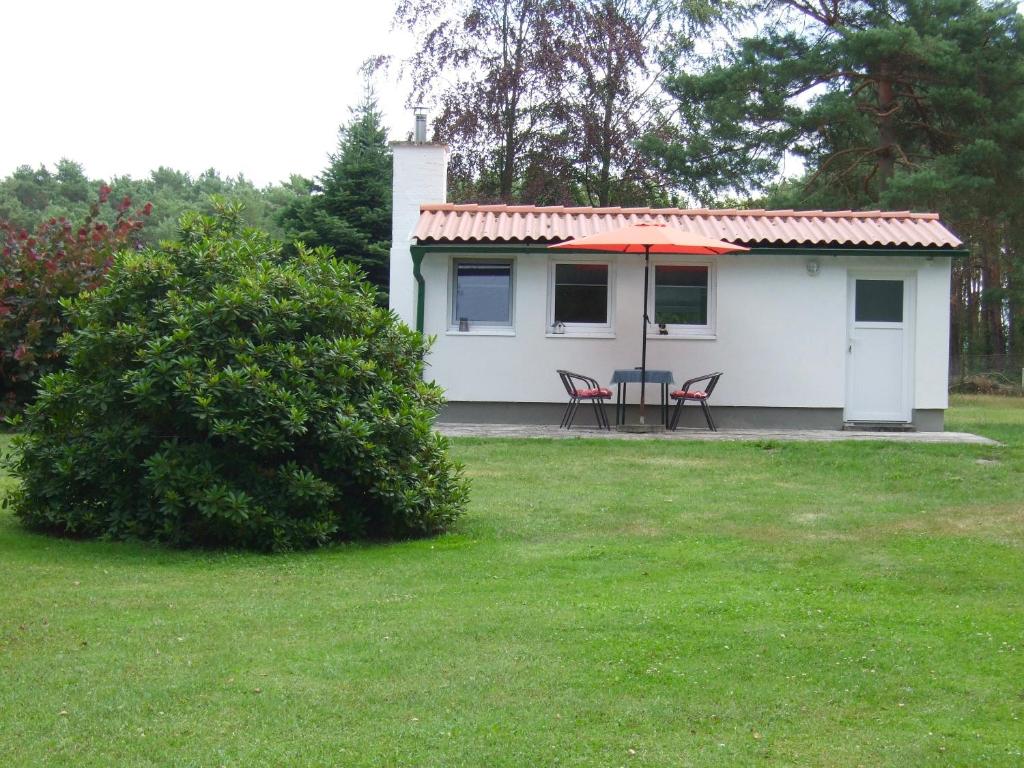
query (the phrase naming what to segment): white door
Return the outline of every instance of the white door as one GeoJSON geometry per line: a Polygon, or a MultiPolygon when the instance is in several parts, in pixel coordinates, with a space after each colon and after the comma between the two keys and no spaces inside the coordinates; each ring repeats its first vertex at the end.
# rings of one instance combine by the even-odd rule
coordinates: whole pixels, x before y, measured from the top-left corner
{"type": "Polygon", "coordinates": [[[849,279],[847,361],[847,391],[844,417],[846,421],[893,422],[910,422],[912,417],[911,358],[913,282],[910,277],[881,275],[860,277],[851,275],[849,279]]]}

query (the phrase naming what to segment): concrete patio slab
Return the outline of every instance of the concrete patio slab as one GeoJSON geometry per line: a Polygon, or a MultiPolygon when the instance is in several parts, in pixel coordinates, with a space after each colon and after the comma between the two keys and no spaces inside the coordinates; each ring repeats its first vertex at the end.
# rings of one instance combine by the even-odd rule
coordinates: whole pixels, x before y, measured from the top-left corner
{"type": "Polygon", "coordinates": [[[435,425],[438,431],[449,437],[460,437],[578,439],[741,441],[788,441],[809,442],[880,441],[898,443],[1000,445],[997,441],[975,434],[959,432],[888,432],[845,430],[774,430],[734,429],[715,432],[693,429],[645,434],[599,430],[595,428],[576,428],[565,430],[552,425],[490,424],[445,423],[435,425]]]}

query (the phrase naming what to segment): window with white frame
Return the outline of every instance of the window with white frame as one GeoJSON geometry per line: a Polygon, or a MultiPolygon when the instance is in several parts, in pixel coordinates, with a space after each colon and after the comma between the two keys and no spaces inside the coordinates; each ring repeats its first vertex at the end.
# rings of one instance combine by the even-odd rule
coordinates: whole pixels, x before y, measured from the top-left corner
{"type": "Polygon", "coordinates": [[[611,271],[609,262],[560,261],[551,263],[550,277],[549,326],[552,331],[578,334],[597,333],[610,333],[612,321],[611,290],[611,271]]]}
{"type": "Polygon", "coordinates": [[[453,329],[463,330],[511,328],[513,315],[513,262],[509,260],[479,260],[459,259],[453,261],[453,276],[451,325],[453,329]]]}
{"type": "Polygon", "coordinates": [[[707,263],[660,263],[654,265],[652,272],[653,304],[652,321],[658,330],[671,335],[706,335],[714,332],[714,270],[712,265],[707,263]]]}

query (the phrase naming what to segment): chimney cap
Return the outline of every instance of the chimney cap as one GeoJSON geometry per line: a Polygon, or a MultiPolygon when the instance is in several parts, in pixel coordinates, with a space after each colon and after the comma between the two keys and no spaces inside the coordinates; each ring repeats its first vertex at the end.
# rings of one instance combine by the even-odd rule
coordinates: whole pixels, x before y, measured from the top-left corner
{"type": "Polygon", "coordinates": [[[427,139],[427,119],[425,107],[421,106],[414,107],[415,125],[414,139],[418,144],[426,143],[427,139]]]}

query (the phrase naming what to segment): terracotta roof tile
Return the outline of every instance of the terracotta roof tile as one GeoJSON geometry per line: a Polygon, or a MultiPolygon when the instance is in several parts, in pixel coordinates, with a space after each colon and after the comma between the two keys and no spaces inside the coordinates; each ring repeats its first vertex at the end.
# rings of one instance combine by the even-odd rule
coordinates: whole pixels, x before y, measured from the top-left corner
{"type": "Polygon", "coordinates": [[[963,243],[940,222],[938,214],[903,211],[805,211],[781,210],[608,208],[458,204],[421,205],[421,215],[413,236],[421,243],[486,242],[556,242],[595,233],[641,221],[662,222],[706,236],[754,246],[887,247],[959,248],[963,243]]]}

